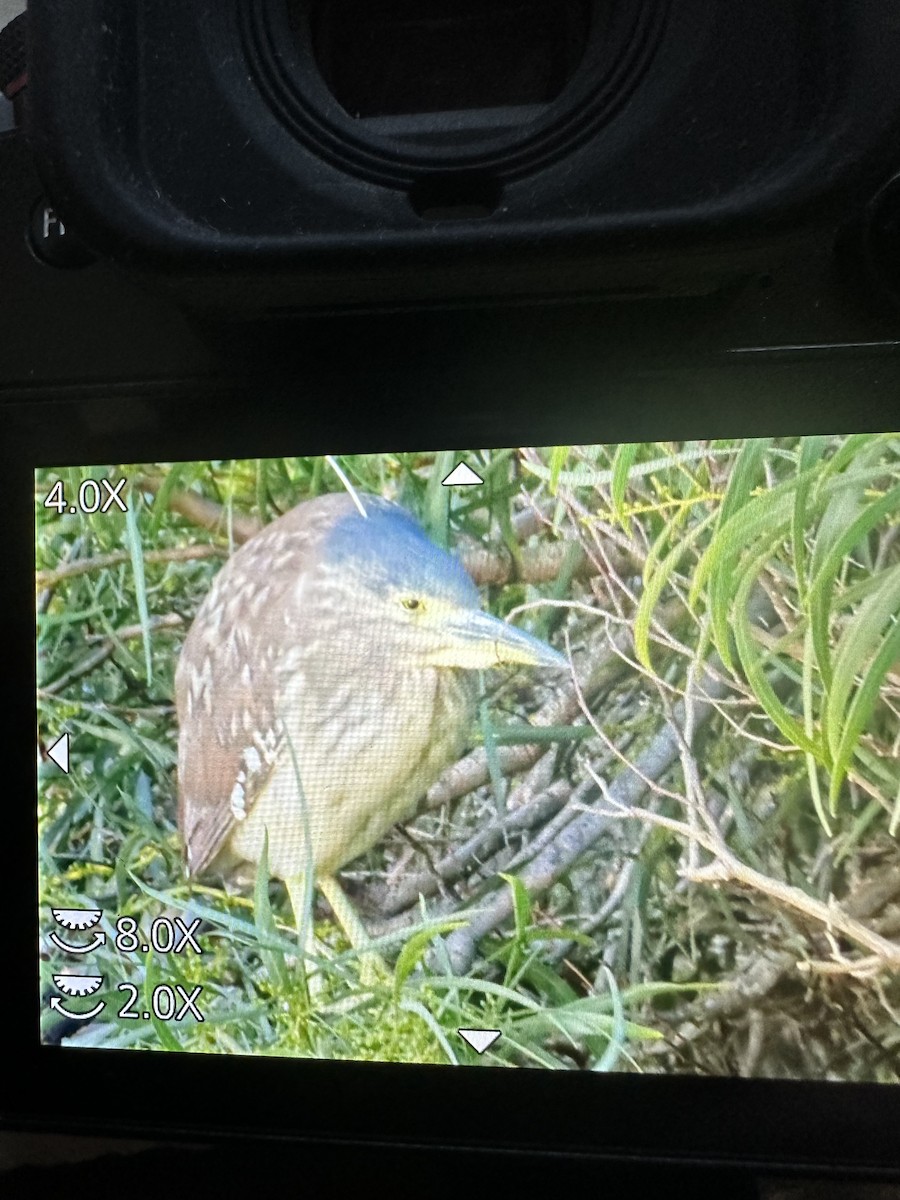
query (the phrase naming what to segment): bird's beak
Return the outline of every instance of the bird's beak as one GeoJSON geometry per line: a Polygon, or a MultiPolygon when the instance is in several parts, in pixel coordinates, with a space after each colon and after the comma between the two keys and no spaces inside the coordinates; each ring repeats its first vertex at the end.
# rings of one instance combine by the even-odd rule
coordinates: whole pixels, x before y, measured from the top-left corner
{"type": "Polygon", "coordinates": [[[504,665],[519,664],[565,670],[568,666],[567,659],[544,642],[497,618],[479,610],[466,610],[454,615],[445,628],[446,637],[429,657],[433,664],[474,669],[484,669],[504,665]]]}

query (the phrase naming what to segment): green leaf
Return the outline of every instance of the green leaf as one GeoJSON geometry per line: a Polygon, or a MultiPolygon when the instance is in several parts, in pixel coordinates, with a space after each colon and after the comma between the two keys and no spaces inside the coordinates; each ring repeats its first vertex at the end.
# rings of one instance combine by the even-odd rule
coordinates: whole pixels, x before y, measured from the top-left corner
{"type": "Polygon", "coordinates": [[[752,460],[745,467],[744,483],[737,490],[730,506],[734,515],[718,523],[711,542],[697,566],[690,592],[690,603],[695,606],[703,588],[707,589],[706,603],[711,619],[713,639],[719,654],[728,669],[733,671],[730,618],[738,576],[738,564],[742,556],[753,554],[761,541],[768,552],[755,560],[759,571],[768,558],[776,553],[777,546],[789,527],[796,483],[793,479],[743,503],[741,507],[734,511],[751,479],[752,460]]]}
{"type": "MultiPolygon", "coordinates": [[[[829,549],[820,555],[814,552],[812,565],[814,573],[809,589],[807,600],[814,643],[820,672],[826,687],[830,687],[832,674],[829,637],[832,603],[837,579],[842,569],[845,557],[887,516],[900,507],[900,484],[871,503],[842,531],[828,537],[829,549]]],[[[820,547],[817,539],[816,551],[820,547]]]]}
{"type": "Polygon", "coordinates": [[[442,486],[442,481],[454,468],[460,456],[456,451],[443,451],[436,454],[428,479],[424,502],[423,523],[429,535],[436,544],[445,549],[449,547],[449,519],[451,494],[452,488],[442,486]]]}
{"type": "Polygon", "coordinates": [[[533,911],[530,897],[522,881],[516,876],[500,872],[500,876],[509,886],[512,894],[516,936],[519,941],[524,942],[528,932],[533,923],[533,911]]]}
{"type": "Polygon", "coordinates": [[[79,719],[72,720],[71,724],[99,739],[111,742],[127,754],[147,759],[161,769],[168,769],[174,766],[177,756],[171,748],[136,731],[133,727],[128,725],[113,713],[107,710],[101,714],[103,720],[109,722],[106,726],[79,719]]]}
{"type": "Polygon", "coordinates": [[[255,947],[273,949],[292,954],[298,952],[296,939],[286,937],[279,933],[262,935],[254,922],[235,917],[200,901],[192,895],[183,899],[168,892],[154,888],[132,873],[128,873],[134,884],[145,894],[176,910],[189,912],[207,922],[217,930],[225,932],[244,944],[255,947]]]}
{"type": "Polygon", "coordinates": [[[394,971],[394,995],[398,998],[403,985],[412,973],[435,938],[462,927],[467,923],[464,919],[448,919],[419,930],[405,942],[397,958],[394,971]]]}
{"type": "Polygon", "coordinates": [[[821,748],[806,734],[802,724],[791,714],[779,698],[767,677],[764,664],[765,660],[753,635],[748,610],[749,598],[763,563],[768,559],[770,551],[768,547],[766,551],[750,564],[745,570],[736,595],[733,612],[733,622],[735,642],[741,665],[758,701],[772,722],[793,745],[811,754],[817,758],[821,758],[821,748]]]}
{"type": "Polygon", "coordinates": [[[169,513],[169,502],[172,495],[180,486],[188,468],[191,464],[183,462],[173,464],[165,475],[159,488],[155,493],[151,508],[149,525],[147,533],[148,541],[151,545],[157,536],[163,522],[169,513]]]}
{"type": "Polygon", "coordinates": [[[428,1028],[441,1047],[449,1062],[453,1065],[458,1065],[458,1059],[455,1052],[450,1044],[442,1027],[424,1005],[417,1001],[410,999],[405,999],[398,1005],[402,1010],[418,1016],[428,1028]]]}
{"type": "Polygon", "coordinates": [[[825,469],[827,474],[834,475],[844,471],[846,467],[852,463],[859,463],[861,455],[871,447],[878,449],[880,444],[884,439],[871,434],[857,434],[847,437],[827,463],[825,469]]]}
{"type": "Polygon", "coordinates": [[[800,438],[800,450],[798,462],[798,474],[800,475],[818,465],[822,459],[829,440],[828,436],[815,435],[806,437],[800,438]]]}
{"type": "Polygon", "coordinates": [[[801,473],[798,477],[794,503],[791,518],[791,536],[793,565],[798,594],[802,604],[805,599],[807,588],[806,542],[807,516],[807,501],[814,479],[813,472],[801,473]]]}
{"type": "Polygon", "coordinates": [[[845,711],[857,678],[881,641],[885,625],[900,613],[900,564],[879,574],[877,587],[860,606],[858,611],[846,624],[834,656],[832,681],[826,699],[823,723],[828,744],[833,757],[837,758],[838,746],[843,741],[845,711]]]}
{"type": "MultiPolygon", "coordinates": [[[[268,829],[264,834],[262,850],[257,868],[254,886],[254,921],[261,943],[270,938],[275,932],[275,923],[269,898],[268,829]]],[[[261,949],[262,961],[271,980],[280,990],[288,985],[289,975],[283,953],[276,950],[261,949]]],[[[303,970],[303,954],[297,956],[303,970]]]]}
{"type": "Polygon", "coordinates": [[[608,1072],[613,1069],[621,1056],[627,1033],[627,1024],[625,1018],[621,995],[613,974],[604,963],[603,970],[607,979],[613,1010],[613,1025],[610,1032],[608,1044],[600,1059],[595,1065],[594,1070],[598,1072],[608,1072]]]}
{"type": "MultiPolygon", "coordinates": [[[[731,457],[738,451],[733,447],[713,448],[699,447],[691,450],[667,455],[651,461],[634,464],[630,473],[632,479],[653,475],[681,463],[694,462],[712,457],[731,457]]],[[[610,469],[599,469],[594,463],[581,462],[571,470],[559,472],[557,483],[568,488],[591,487],[602,487],[611,484],[614,472],[610,469]]],[[[549,483],[551,478],[551,468],[542,463],[531,460],[523,460],[522,466],[525,471],[549,483]]]]}
{"type": "Polygon", "coordinates": [[[636,459],[639,449],[639,443],[625,443],[619,445],[616,450],[612,465],[611,496],[612,507],[615,517],[623,527],[627,529],[627,523],[624,512],[624,500],[630,471],[636,459]]]}
{"type": "Polygon", "coordinates": [[[753,490],[762,479],[762,468],[766,453],[773,439],[753,438],[743,442],[736,461],[731,471],[725,494],[720,507],[719,524],[723,526],[750,500],[753,490]]]}
{"type": "Polygon", "coordinates": [[[491,736],[494,745],[540,745],[557,743],[580,742],[597,736],[595,730],[589,725],[553,725],[543,726],[523,724],[511,724],[498,728],[492,725],[491,736]]]}
{"type": "Polygon", "coordinates": [[[143,554],[143,549],[137,522],[136,497],[133,491],[129,488],[125,519],[125,536],[131,563],[144,651],[146,682],[149,688],[152,683],[152,652],[149,610],[147,596],[143,554]]]}
{"type": "Polygon", "coordinates": [[[857,744],[878,699],[882,682],[888,670],[900,660],[900,619],[894,624],[868,669],[852,701],[844,723],[843,732],[836,752],[829,796],[833,812],[840,787],[856,748],[857,744]]]}
{"type": "Polygon", "coordinates": [[[657,566],[658,558],[661,548],[670,543],[684,519],[684,514],[679,514],[668,524],[652,547],[645,566],[644,587],[635,616],[633,628],[635,652],[639,662],[648,670],[652,670],[650,657],[649,636],[654,611],[666,586],[688,551],[715,519],[715,514],[710,514],[702,520],[689,532],[677,538],[674,545],[657,566]]]}
{"type": "Polygon", "coordinates": [[[155,994],[157,986],[163,986],[155,957],[152,950],[147,953],[145,962],[144,1003],[150,1015],[150,1022],[157,1035],[160,1044],[166,1051],[180,1052],[183,1048],[179,1040],[170,1029],[166,1021],[160,1018],[156,1013],[155,994]]]}
{"type": "MultiPolygon", "coordinates": [[[[802,670],[802,694],[804,733],[814,741],[815,725],[815,714],[813,704],[813,671],[815,663],[815,656],[812,641],[811,631],[807,625],[804,637],[804,648],[802,670]]],[[[818,774],[818,763],[815,755],[806,752],[805,757],[811,796],[816,813],[827,836],[832,836],[831,826],[826,814],[822,798],[818,774]]]]}
{"type": "Polygon", "coordinates": [[[431,990],[438,989],[460,992],[473,992],[503,1000],[516,1011],[523,1009],[539,1013],[543,1010],[542,1004],[524,993],[503,985],[469,976],[460,977],[435,975],[422,982],[431,990]]]}
{"type": "Polygon", "coordinates": [[[710,578],[716,572],[724,573],[723,566],[746,551],[752,551],[758,540],[765,538],[772,552],[783,531],[789,528],[797,481],[790,479],[752,499],[726,521],[718,523],[712,540],[697,566],[692,583],[689,601],[693,607],[710,578]]]}
{"type": "Polygon", "coordinates": [[[604,1011],[596,997],[578,998],[568,1005],[552,1008],[545,1008],[537,1013],[523,1015],[514,1019],[513,1027],[520,1038],[525,1032],[546,1036],[561,1032],[572,1041],[595,1035],[608,1040],[618,1029],[625,1039],[646,1040],[660,1040],[663,1035],[651,1027],[626,1020],[620,1006],[618,1015],[604,1011]]]}
{"type": "Polygon", "coordinates": [[[502,813],[506,798],[506,778],[502,770],[497,750],[498,741],[495,735],[490,709],[489,697],[483,692],[478,706],[479,726],[482,737],[488,771],[491,782],[495,805],[498,815],[502,813]]]}
{"type": "Polygon", "coordinates": [[[554,446],[551,451],[549,473],[549,483],[551,495],[555,496],[558,490],[560,475],[568,459],[571,448],[570,446],[554,446]]]}
{"type": "Polygon", "coordinates": [[[569,1003],[578,998],[578,994],[568,982],[560,976],[557,969],[538,958],[529,963],[524,975],[524,980],[553,1006],[561,1006],[569,1003]]]}

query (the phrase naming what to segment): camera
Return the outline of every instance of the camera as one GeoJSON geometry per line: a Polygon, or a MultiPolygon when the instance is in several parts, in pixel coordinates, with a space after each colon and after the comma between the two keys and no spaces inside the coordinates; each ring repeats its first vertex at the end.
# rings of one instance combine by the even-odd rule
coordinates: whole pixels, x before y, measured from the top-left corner
{"type": "MultiPolygon", "coordinates": [[[[705,296],[776,271],[802,273],[804,256],[833,242],[846,225],[871,222],[870,205],[895,172],[900,90],[894,70],[898,35],[885,0],[856,4],[767,2],[742,9],[690,0],[571,0],[550,6],[529,0],[492,3],[378,1],[360,8],[343,0],[113,5],[100,1],[30,5],[28,83],[21,95],[22,124],[50,201],[74,239],[186,303],[252,318],[325,309],[526,298],[705,296]]],[[[876,238],[886,234],[892,203],[878,205],[876,238]]],[[[876,249],[869,265],[889,272],[876,249]]]]}
{"type": "Polygon", "coordinates": [[[900,27],[887,1],[712,4],[696,0],[370,0],[131,0],[37,0],[3,33],[2,76],[8,128],[0,134],[0,256],[10,297],[0,361],[9,552],[2,582],[18,704],[2,734],[19,803],[9,819],[27,903],[9,949],[34,988],[6,996],[30,1066],[10,1110],[21,1123],[66,1125],[74,1081],[96,1096],[95,1127],[541,1150],[665,1160],[896,1170],[897,751],[898,278],[900,27]],[[235,1093],[255,1098],[237,1117],[227,1107],[235,1093]]]}

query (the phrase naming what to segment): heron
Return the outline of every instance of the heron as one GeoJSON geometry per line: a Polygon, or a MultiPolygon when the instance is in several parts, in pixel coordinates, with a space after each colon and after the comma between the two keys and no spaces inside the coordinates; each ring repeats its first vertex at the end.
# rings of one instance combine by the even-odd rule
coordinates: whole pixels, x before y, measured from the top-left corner
{"type": "Polygon", "coordinates": [[[474,582],[457,558],[437,546],[407,509],[382,497],[329,493],[301,502],[244,543],[219,571],[188,632],[177,667],[179,823],[189,876],[265,860],[270,875],[284,881],[299,931],[309,886],[318,886],[354,948],[365,947],[368,933],[335,876],[343,866],[378,844],[394,825],[410,817],[430,785],[466,748],[476,713],[478,670],[519,664],[552,669],[566,668],[568,660],[546,643],[484,611],[474,582]]]}

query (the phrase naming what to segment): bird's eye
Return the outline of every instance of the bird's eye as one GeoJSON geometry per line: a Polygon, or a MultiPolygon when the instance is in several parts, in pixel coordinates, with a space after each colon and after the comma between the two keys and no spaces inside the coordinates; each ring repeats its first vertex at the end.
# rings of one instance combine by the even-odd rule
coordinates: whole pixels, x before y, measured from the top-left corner
{"type": "Polygon", "coordinates": [[[423,603],[418,597],[406,597],[401,600],[401,603],[404,609],[411,612],[421,609],[423,607],[423,603]]]}

